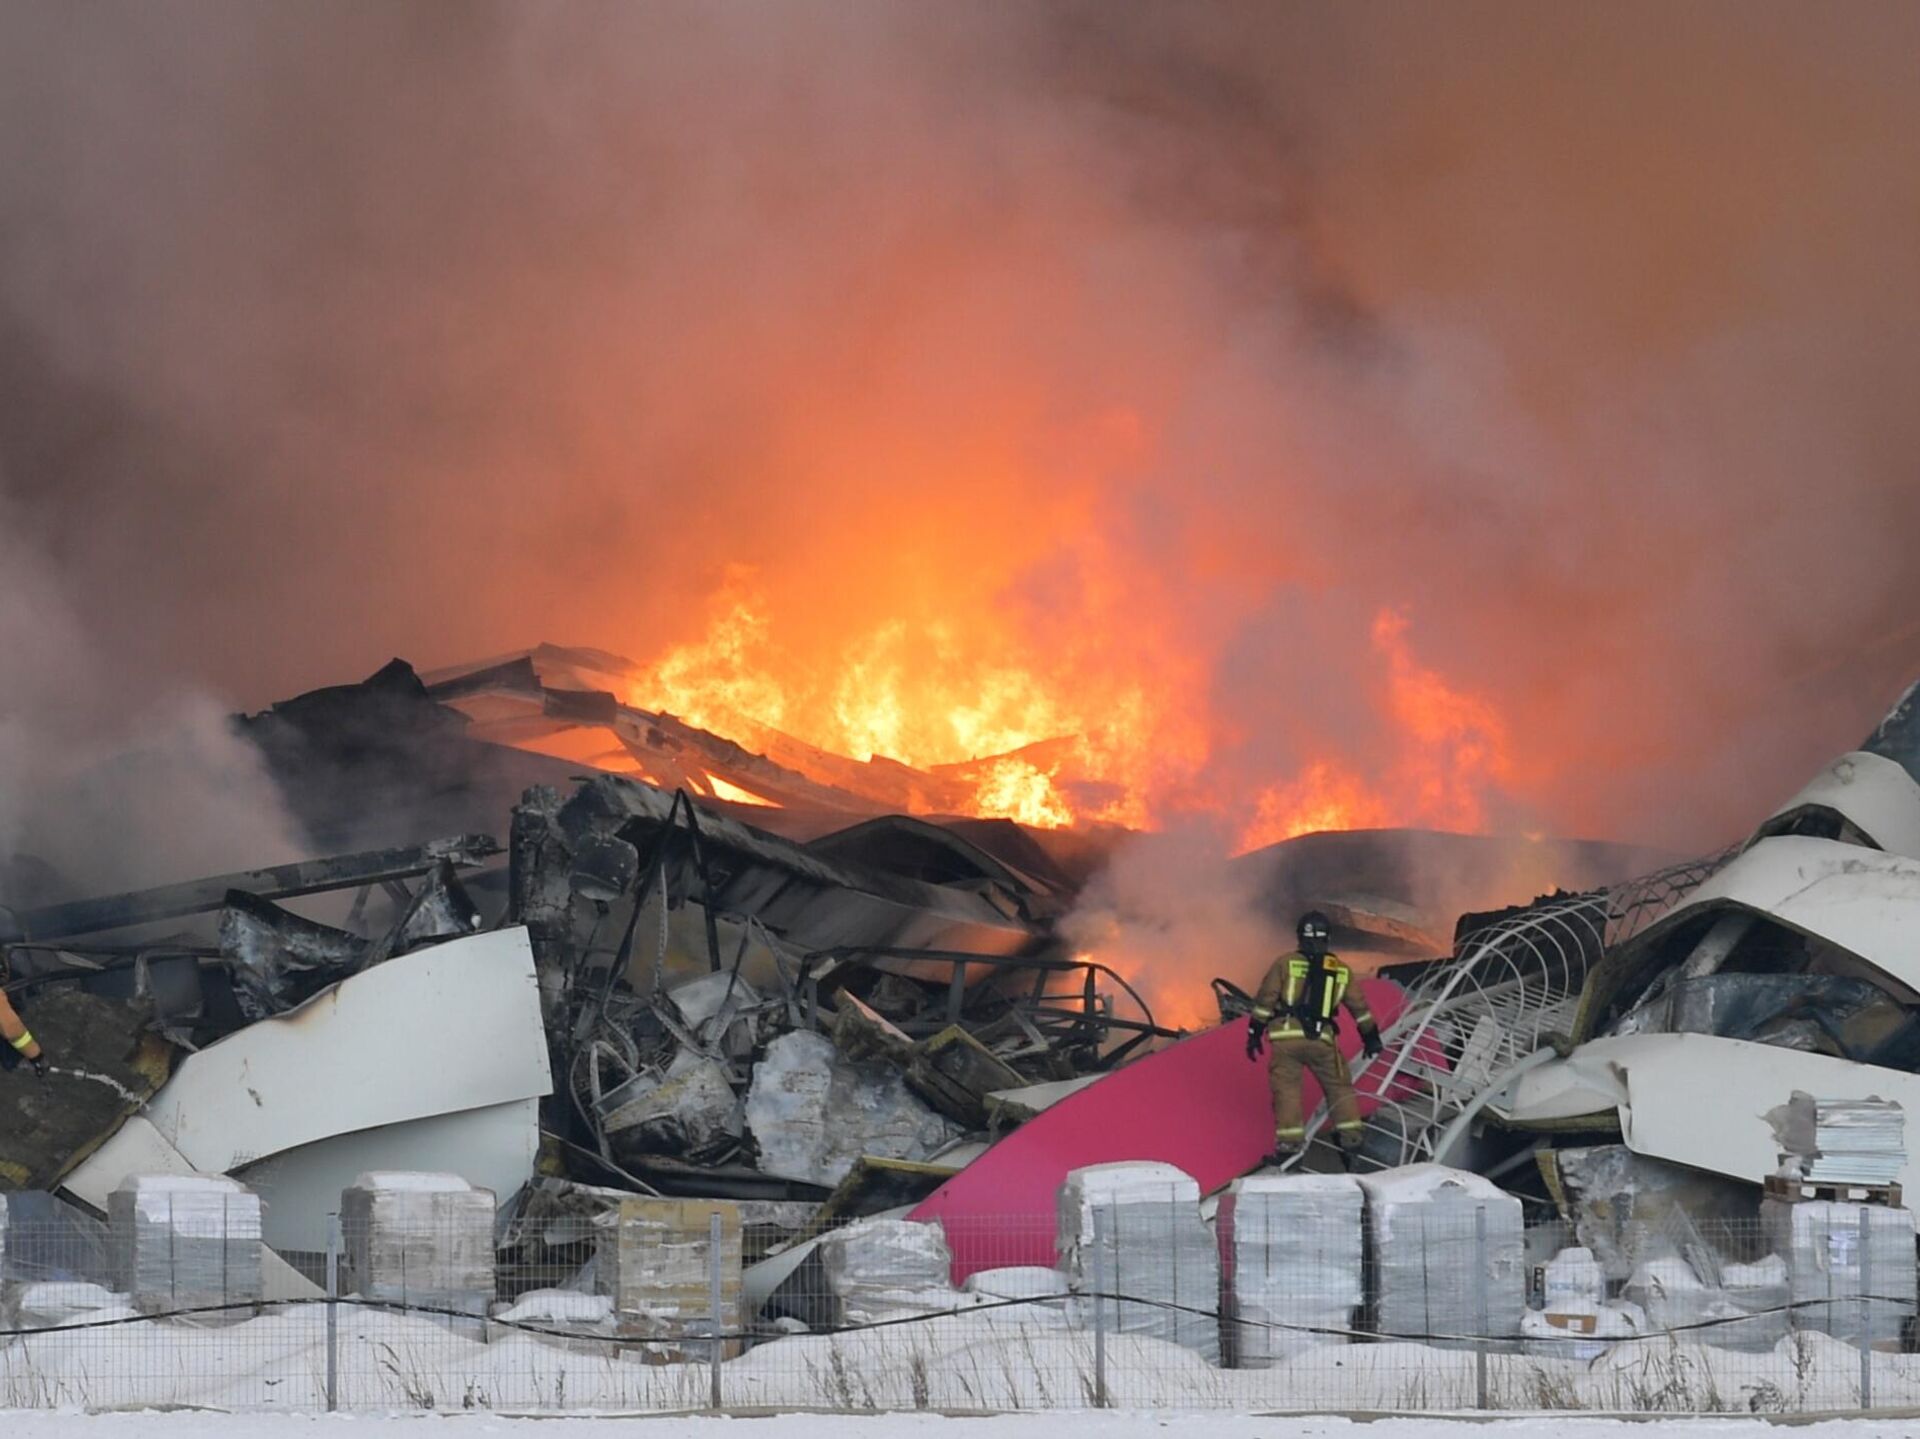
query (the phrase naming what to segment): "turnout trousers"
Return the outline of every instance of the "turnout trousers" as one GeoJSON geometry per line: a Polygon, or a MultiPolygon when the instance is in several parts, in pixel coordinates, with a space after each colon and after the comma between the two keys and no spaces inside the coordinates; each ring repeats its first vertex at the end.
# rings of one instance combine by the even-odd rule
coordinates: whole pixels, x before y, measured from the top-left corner
{"type": "Polygon", "coordinates": [[[1311,1071],[1326,1098],[1337,1137],[1344,1146],[1358,1144],[1363,1126],[1358,1101],[1346,1060],[1332,1040],[1297,1037],[1269,1039],[1269,1064],[1277,1148],[1299,1149],[1306,1135],[1302,1090],[1303,1075],[1311,1071]]]}

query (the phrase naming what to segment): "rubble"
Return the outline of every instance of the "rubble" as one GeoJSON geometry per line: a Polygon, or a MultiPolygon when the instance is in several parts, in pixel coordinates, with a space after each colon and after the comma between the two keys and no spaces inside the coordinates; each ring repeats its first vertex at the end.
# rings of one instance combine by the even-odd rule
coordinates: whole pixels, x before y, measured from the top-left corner
{"type": "MultiPolygon", "coordinates": [[[[1730,852],[1679,865],[1622,847],[1568,845],[1563,891],[1512,909],[1454,915],[1413,879],[1439,869],[1484,879],[1537,852],[1519,840],[1410,834],[1312,835],[1235,862],[1265,903],[1326,908],[1343,946],[1393,965],[1361,981],[1387,1029],[1387,1053],[1356,1065],[1370,1121],[1357,1180],[1308,1172],[1331,1161],[1317,1145],[1286,1174],[1247,1175],[1272,1143],[1267,1093],[1233,1026],[1186,1037],[1160,1024],[1124,977],[1067,947],[1057,924],[1101,859],[1098,836],[1040,838],[1008,822],[927,818],[972,772],[848,760],[759,727],[735,741],[624,702],[625,660],[549,647],[424,679],[397,661],[362,683],[304,694],[241,722],[327,857],[137,892],[0,910],[9,984],[56,1059],[50,1082],[0,1074],[0,1190],[58,1186],[63,1212],[105,1211],[132,1234],[134,1195],[254,1192],[258,1295],[307,1294],[341,1192],[366,1235],[347,1267],[369,1297],[392,1296],[390,1257],[408,1252],[407,1298],[477,1315],[491,1299],[572,1333],[653,1341],[710,1320],[708,1215],[722,1213],[726,1333],[768,1318],[858,1325],[1005,1297],[1083,1325],[1100,1289],[1117,1332],[1171,1339],[1213,1363],[1276,1365],[1365,1325],[1383,1335],[1495,1336],[1563,1357],[1616,1338],[1705,1322],[1716,1344],[1769,1345],[1789,1301],[1843,1316],[1863,1284],[1844,1252],[1851,1212],[1768,1199],[1772,1254],[1717,1241],[1709,1219],[1753,1220],[1784,1146],[1803,1185],[1905,1183],[1905,1117],[1920,1100],[1920,972],[1906,939],[1920,894],[1920,801],[1909,699],[1861,749],[1839,757],[1730,852]],[[1545,1308],[1523,1312],[1522,1199],[1566,1219],[1543,1270],[1545,1308]],[[1813,1138],[1796,1110],[1783,1145],[1761,1117],[1798,1091],[1822,1097],[1813,1138]],[[541,1266],[579,1273],[571,1288],[525,1291],[541,1266]],[[1866,1116],[1871,1144],[1833,1143],[1836,1122],[1866,1116]],[[442,1189],[382,1177],[421,1168],[458,1176],[442,1189]],[[460,1238],[435,1254],[428,1221],[460,1238]],[[1221,1195],[1210,1234],[1201,1195],[1221,1195]]],[[[1914,1306],[1910,1265],[1875,1292],[1870,1338],[1885,1343],[1914,1306]]],[[[1894,1252],[1898,1215],[1878,1192],[1868,1250],[1894,1252]]],[[[126,1290],[151,1309],[158,1282],[144,1271],[126,1290]]]]}
{"type": "Polygon", "coordinates": [[[0,1189],[55,1189],[83,1156],[155,1095],[166,1082],[175,1058],[174,1046],[148,1028],[153,1012],[145,1002],[102,998],[64,986],[38,986],[20,1006],[23,1017],[58,1061],[44,1084],[24,1064],[0,1074],[0,1109],[6,1141],[0,1152],[0,1189]]]}
{"type": "Polygon", "coordinates": [[[1789,1293],[1787,1265],[1774,1255],[1753,1264],[1719,1264],[1710,1250],[1695,1247],[1692,1260],[1677,1253],[1641,1261],[1622,1290],[1626,1300],[1641,1310],[1654,1330],[1697,1331],[1716,1347],[1755,1352],[1771,1351],[1787,1333],[1789,1293]],[[1696,1261],[1710,1270],[1703,1275],[1696,1267],[1696,1261]]]}
{"type": "Polygon", "coordinates": [[[775,1039],[756,1067],[746,1104],[746,1121],[759,1149],[761,1169],[769,1174],[831,1188],[845,1178],[862,1155],[923,1161],[961,1131],[911,1094],[902,1075],[882,1064],[855,1064],[844,1059],[825,1036],[795,1031],[775,1039]]]}

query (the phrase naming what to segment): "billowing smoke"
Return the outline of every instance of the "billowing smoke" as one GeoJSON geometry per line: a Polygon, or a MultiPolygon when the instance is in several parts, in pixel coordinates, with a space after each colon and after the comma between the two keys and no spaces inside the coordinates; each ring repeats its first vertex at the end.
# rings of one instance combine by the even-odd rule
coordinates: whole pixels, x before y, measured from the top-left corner
{"type": "Polygon", "coordinates": [[[393,653],[434,665],[551,638],[651,658],[703,632],[730,576],[751,575],[774,653],[814,676],[933,657],[976,688],[982,665],[1058,679],[1061,722],[1126,721],[1161,819],[1271,800],[1311,814],[1343,776],[1393,776],[1368,823],[1447,820],[1699,846],[1730,838],[1866,727],[1920,658],[1907,556],[1920,539],[1919,276],[1920,101],[1909,77],[1920,18],[1909,6],[1326,7],[1277,4],[256,4],[9,6],[0,18],[0,460],[16,545],[43,559],[72,627],[8,629],[3,708],[18,733],[49,734],[65,655],[90,654],[89,707],[137,711],[156,693],[206,692],[239,706],[368,672],[393,653]]]}
{"type": "Polygon", "coordinates": [[[16,911],[78,894],[157,884],[295,860],[306,853],[305,840],[268,775],[260,753],[236,735],[223,708],[204,692],[158,679],[135,699],[110,668],[112,661],[76,619],[62,574],[14,536],[0,502],[0,651],[9,657],[6,700],[0,704],[0,903],[16,911]]]}

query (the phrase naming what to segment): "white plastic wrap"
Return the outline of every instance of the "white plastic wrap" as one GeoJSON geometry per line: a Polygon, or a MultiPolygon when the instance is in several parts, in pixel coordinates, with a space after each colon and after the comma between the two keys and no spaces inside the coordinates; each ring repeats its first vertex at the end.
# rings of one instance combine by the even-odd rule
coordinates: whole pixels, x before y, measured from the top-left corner
{"type": "Polygon", "coordinates": [[[1603,1270],[1590,1249],[1582,1246],[1561,1250],[1543,1268],[1544,1307],[1548,1313],[1574,1313],[1576,1305],[1599,1306],[1605,1299],[1606,1282],[1603,1270]]]}
{"type": "Polygon", "coordinates": [[[871,1324],[915,1314],[950,1311],[961,1306],[961,1295],[951,1285],[951,1255],[940,1224],[872,1217],[831,1232],[820,1241],[819,1253],[827,1287],[837,1302],[842,1324],[854,1325],[871,1324]]]}
{"type": "Polygon", "coordinates": [[[1865,1270],[1871,1340],[1876,1345],[1898,1344],[1903,1322],[1915,1313],[1916,1281],[1913,1213],[1903,1208],[1817,1201],[1792,1202],[1769,1199],[1761,1204],[1762,1224],[1776,1253],[1783,1258],[1796,1328],[1821,1332],[1856,1343],[1862,1328],[1862,1224],[1867,1247],[1865,1270]]]}
{"type": "Polygon", "coordinates": [[[198,1310],[202,1322],[241,1319],[263,1296],[261,1257],[261,1208],[259,1198],[235,1181],[215,1176],[130,1176],[108,1197],[109,1230],[116,1284],[140,1311],[153,1314],[198,1310]]]}
{"type": "Polygon", "coordinates": [[[1684,1258],[1674,1255],[1642,1261],[1635,1269],[1626,1286],[1624,1297],[1644,1310],[1652,1333],[1677,1330],[1676,1341],[1754,1352],[1770,1351],[1787,1333],[1788,1286],[1786,1265],[1774,1255],[1755,1263],[1725,1265],[1717,1284],[1701,1277],[1684,1258]]]}
{"type": "Polygon", "coordinates": [[[1522,1206],[1519,1200],[1480,1176],[1435,1164],[1419,1164],[1357,1176],[1366,1196],[1366,1219],[1370,1246],[1369,1285],[1375,1328],[1385,1336],[1509,1336],[1518,1332],[1524,1308],[1525,1270],[1522,1206]],[[1484,1213],[1484,1254],[1481,1248],[1477,1215],[1484,1213]],[[1485,1327],[1480,1323],[1484,1292],[1485,1327]]]}
{"type": "Polygon", "coordinates": [[[762,1173],[830,1188],[844,1179],[862,1155],[922,1162],[959,1134],[959,1128],[924,1105],[907,1087],[902,1075],[889,1065],[846,1061],[825,1036],[798,1030],[775,1038],[755,1068],[745,1107],[745,1120],[757,1143],[762,1173]]]}
{"type": "Polygon", "coordinates": [[[340,1214],[347,1263],[343,1282],[349,1291],[376,1302],[482,1313],[495,1292],[493,1235],[496,1206],[494,1194],[453,1175],[398,1172],[365,1173],[342,1193],[340,1214]]]}
{"type": "Polygon", "coordinates": [[[1240,1368],[1264,1368],[1293,1358],[1315,1345],[1349,1343],[1346,1335],[1313,1331],[1354,1329],[1363,1300],[1363,1195],[1351,1177],[1328,1175],[1257,1175],[1236,1181],[1221,1198],[1216,1224],[1224,1273],[1226,1329],[1230,1362],[1240,1368]]]}
{"type": "MultiPolygon", "coordinates": [[[[1060,1192],[1058,1243],[1063,1267],[1078,1294],[1092,1295],[1101,1279],[1108,1294],[1122,1297],[1106,1304],[1105,1313],[1114,1332],[1144,1335],[1183,1345],[1215,1364],[1220,1359],[1219,1324],[1213,1316],[1219,1301],[1219,1257],[1215,1241],[1201,1217],[1197,1181],[1173,1165],[1153,1162],[1125,1162],[1086,1167],[1070,1172],[1060,1192]],[[1101,1237],[1102,1264],[1094,1263],[1096,1232],[1101,1237]]],[[[1092,1323],[1091,1298],[1074,1306],[1077,1323],[1092,1323]]]]}

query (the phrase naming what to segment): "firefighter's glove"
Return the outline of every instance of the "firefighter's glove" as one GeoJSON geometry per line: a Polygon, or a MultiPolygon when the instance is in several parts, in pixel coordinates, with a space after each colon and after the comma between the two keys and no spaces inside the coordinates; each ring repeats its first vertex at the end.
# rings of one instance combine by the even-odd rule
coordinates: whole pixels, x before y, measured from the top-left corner
{"type": "Polygon", "coordinates": [[[1365,1055],[1369,1058],[1377,1057],[1383,1052],[1384,1046],[1380,1035],[1377,1030],[1367,1030],[1363,1036],[1363,1047],[1365,1055]]]}
{"type": "Polygon", "coordinates": [[[49,1069],[47,1057],[43,1054],[29,1061],[37,1078],[44,1083],[48,1079],[49,1069]]]}
{"type": "Polygon", "coordinates": [[[1246,1058],[1251,1059],[1260,1059],[1260,1051],[1267,1046],[1267,1028],[1256,1014],[1250,1014],[1246,1023],[1246,1058]]]}
{"type": "Polygon", "coordinates": [[[1256,1016],[1249,1018],[1246,1045],[1247,1058],[1251,1061],[1258,1060],[1266,1041],[1265,1024],[1256,1016]]]}

